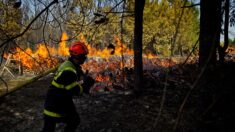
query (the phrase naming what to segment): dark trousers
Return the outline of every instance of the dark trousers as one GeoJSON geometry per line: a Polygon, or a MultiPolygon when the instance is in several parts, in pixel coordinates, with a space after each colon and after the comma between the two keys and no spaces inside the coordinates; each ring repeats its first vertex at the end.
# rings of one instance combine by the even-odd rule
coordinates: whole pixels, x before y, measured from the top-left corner
{"type": "Polygon", "coordinates": [[[71,114],[70,112],[70,115],[69,115],[65,117],[60,118],[52,117],[45,115],[44,118],[44,124],[43,131],[41,132],[53,132],[55,131],[56,123],[64,123],[66,124],[64,132],[75,132],[77,127],[78,126],[80,122],[80,118],[78,114],[76,113],[71,114]]]}

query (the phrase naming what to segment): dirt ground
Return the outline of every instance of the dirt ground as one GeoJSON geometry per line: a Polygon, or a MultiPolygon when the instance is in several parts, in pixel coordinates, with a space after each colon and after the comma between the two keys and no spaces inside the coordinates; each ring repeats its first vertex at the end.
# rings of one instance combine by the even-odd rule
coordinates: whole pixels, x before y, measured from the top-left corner
{"type": "MultiPolygon", "coordinates": [[[[199,87],[194,89],[188,100],[187,100],[180,120],[177,120],[179,109],[185,97],[190,90],[190,86],[192,86],[195,78],[190,78],[196,70],[196,65],[189,65],[183,70],[177,69],[170,71],[168,78],[167,85],[165,85],[165,75],[157,77],[159,78],[154,78],[149,74],[145,74],[144,84],[144,91],[139,95],[132,94],[132,89],[123,90],[117,89],[113,91],[104,91],[89,95],[84,95],[74,99],[79,114],[80,112],[81,123],[77,131],[82,132],[153,132],[157,131],[162,132],[173,132],[176,123],[178,122],[176,131],[183,132],[206,132],[210,131],[229,132],[235,132],[235,95],[234,97],[235,91],[235,63],[228,63],[225,67],[221,67],[210,72],[200,80],[199,87]],[[161,108],[162,98],[164,103],[161,108]],[[167,86],[165,90],[163,86],[167,86]]],[[[41,130],[43,123],[43,117],[42,113],[46,92],[53,76],[52,74],[51,74],[7,96],[0,98],[0,132],[38,132],[41,130]]],[[[62,131],[63,126],[58,126],[56,131],[62,131]]],[[[145,73],[153,73],[153,71],[149,71],[145,73]]]]}

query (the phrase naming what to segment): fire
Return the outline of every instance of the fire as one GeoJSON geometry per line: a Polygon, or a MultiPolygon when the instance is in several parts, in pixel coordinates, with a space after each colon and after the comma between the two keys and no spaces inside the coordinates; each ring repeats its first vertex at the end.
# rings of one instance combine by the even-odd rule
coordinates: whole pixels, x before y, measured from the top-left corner
{"type": "MultiPolygon", "coordinates": [[[[102,89],[107,89],[105,90],[111,91],[117,85],[125,85],[125,81],[130,81],[133,75],[134,59],[133,55],[134,51],[126,46],[128,45],[122,43],[120,38],[118,36],[114,36],[114,44],[109,48],[102,49],[97,49],[93,47],[87,42],[86,38],[82,33],[76,38],[80,41],[83,42],[87,45],[89,52],[88,56],[88,60],[82,66],[84,70],[88,70],[91,75],[97,81],[96,85],[94,85],[94,89],[98,91],[102,89]]],[[[35,50],[28,48],[23,51],[21,48],[16,48],[14,54],[10,54],[15,59],[19,59],[24,68],[30,71],[38,73],[43,72],[47,69],[51,68],[59,64],[63,60],[69,56],[69,44],[67,44],[68,37],[66,33],[62,33],[61,40],[58,45],[53,46],[44,44],[38,44],[35,50]]],[[[158,58],[153,54],[147,54],[143,56],[143,69],[153,69],[157,67],[166,67],[174,65],[174,62],[166,59],[162,60],[158,58]]],[[[4,57],[7,58],[8,56],[4,54],[4,57]]]]}
{"type": "Polygon", "coordinates": [[[151,53],[144,55],[147,57],[145,58],[151,59],[156,58],[156,55],[155,55],[151,53]]]}
{"type": "Polygon", "coordinates": [[[14,60],[15,59],[19,59],[21,61],[22,65],[23,65],[31,69],[32,69],[33,65],[33,63],[31,63],[29,56],[26,54],[30,54],[28,55],[32,54],[32,50],[28,48],[25,50],[25,53],[23,52],[18,48],[16,50],[16,54],[13,55],[14,60]]]}
{"type": "MultiPolygon", "coordinates": [[[[59,58],[57,57],[65,58],[69,56],[69,46],[67,43],[68,38],[69,38],[66,33],[62,33],[61,40],[58,46],[52,46],[44,44],[38,44],[35,51],[29,48],[28,48],[23,51],[19,48],[15,48],[15,54],[12,55],[13,59],[17,59],[21,61],[22,65],[27,69],[33,71],[44,71],[46,67],[47,68],[51,68],[59,63],[59,58]]],[[[129,67],[133,67],[133,58],[124,58],[124,61],[120,60],[120,57],[125,56],[133,56],[134,52],[132,49],[128,48],[126,44],[123,44],[118,36],[114,36],[115,46],[115,51],[113,55],[110,50],[111,49],[106,48],[102,50],[101,49],[97,49],[91,46],[87,41],[85,36],[81,33],[77,38],[78,38],[78,40],[83,42],[87,45],[89,52],[88,57],[91,58],[100,58],[105,60],[106,62],[107,63],[102,66],[98,63],[92,62],[88,62],[82,66],[86,69],[89,69],[90,63],[92,63],[92,65],[97,65],[93,68],[102,70],[109,68],[110,70],[121,69],[127,66],[129,67]],[[112,58],[112,56],[119,57],[119,61],[116,63],[110,61],[110,58],[112,58]]],[[[156,56],[152,54],[148,54],[146,58],[152,58],[156,57],[156,56]]],[[[100,76],[96,79],[99,80],[100,76]]],[[[3,55],[6,56],[8,55],[3,55]]]]}
{"type": "Polygon", "coordinates": [[[115,50],[116,55],[117,55],[121,56],[122,54],[127,55],[133,55],[134,53],[134,51],[133,50],[128,48],[126,45],[122,44],[122,43],[119,37],[118,36],[114,36],[114,38],[117,44],[116,51],[115,50]]]}
{"type": "Polygon", "coordinates": [[[103,82],[111,80],[110,79],[110,77],[108,76],[104,76],[100,74],[98,75],[97,76],[95,79],[97,82],[103,82]]]}
{"type": "Polygon", "coordinates": [[[46,46],[45,46],[42,44],[41,44],[37,46],[37,49],[35,53],[34,54],[34,55],[38,55],[38,57],[47,58],[49,53],[48,52],[46,46]]]}
{"type": "MultiPolygon", "coordinates": [[[[111,51],[107,48],[103,49],[104,50],[97,49],[93,47],[91,47],[91,43],[90,45],[86,40],[85,36],[82,34],[80,34],[80,41],[86,44],[88,48],[89,52],[88,57],[99,57],[107,59],[111,57],[113,55],[109,52],[111,51]]],[[[114,40],[116,41],[115,54],[115,56],[121,56],[122,54],[125,55],[133,55],[134,53],[134,51],[133,50],[128,48],[126,45],[121,43],[121,41],[118,36],[114,36],[114,40]]]]}
{"type": "Polygon", "coordinates": [[[61,42],[59,43],[58,54],[62,56],[69,56],[69,49],[66,44],[66,42],[68,39],[68,37],[66,33],[62,33],[61,42]]]}
{"type": "MultiPolygon", "coordinates": [[[[40,70],[44,70],[44,68],[48,68],[53,67],[53,63],[57,63],[58,61],[54,58],[50,58],[48,53],[47,50],[46,46],[42,44],[39,44],[36,49],[38,50],[34,51],[33,51],[29,48],[28,48],[24,51],[23,52],[20,48],[16,48],[15,52],[12,56],[13,59],[20,60],[21,64],[27,69],[35,71],[40,70]]],[[[52,49],[48,49],[49,51],[52,49]]]]}
{"type": "MultiPolygon", "coordinates": [[[[59,44],[58,48],[53,47],[51,46],[47,46],[44,44],[38,44],[35,51],[34,49],[34,51],[29,48],[23,51],[22,49],[17,47],[14,52],[15,52],[12,56],[13,59],[20,60],[20,61],[23,66],[24,67],[29,70],[34,71],[40,72],[45,70],[45,68],[51,68],[59,63],[58,59],[54,56],[58,56],[65,57],[69,55],[68,45],[67,47],[66,42],[66,41],[68,38],[67,34],[65,33],[63,33],[61,38],[61,42],[59,44]]],[[[7,58],[9,54],[4,54],[5,58],[7,58]]]]}

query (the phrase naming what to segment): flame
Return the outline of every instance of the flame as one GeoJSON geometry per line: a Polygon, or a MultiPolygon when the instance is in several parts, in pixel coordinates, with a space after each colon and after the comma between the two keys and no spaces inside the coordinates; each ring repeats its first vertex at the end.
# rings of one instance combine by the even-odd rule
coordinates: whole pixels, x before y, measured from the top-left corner
{"type": "Polygon", "coordinates": [[[121,69],[124,68],[124,64],[122,60],[120,63],[120,67],[121,69]]]}
{"type": "Polygon", "coordinates": [[[147,54],[144,56],[149,59],[157,58],[156,57],[156,55],[151,53],[147,54]]]}
{"type": "Polygon", "coordinates": [[[29,48],[28,48],[24,51],[23,52],[20,48],[16,48],[16,53],[12,55],[12,58],[18,60],[20,60],[21,64],[27,69],[32,70],[37,70],[39,68],[41,70],[46,67],[47,68],[53,67],[53,62],[56,63],[57,63],[57,60],[53,58],[50,59],[48,56],[49,56],[47,49],[45,45],[40,44],[37,46],[37,50],[34,52],[29,48]]]}
{"type": "Polygon", "coordinates": [[[59,43],[58,54],[62,56],[68,56],[69,54],[69,49],[66,44],[66,42],[68,39],[68,37],[66,33],[62,33],[61,42],[59,43]]]}
{"type": "MultiPolygon", "coordinates": [[[[89,52],[88,57],[99,57],[107,59],[111,57],[112,56],[114,56],[109,52],[111,52],[108,48],[102,49],[104,50],[97,49],[91,46],[92,45],[88,43],[84,35],[81,32],[80,37],[80,41],[86,44],[88,48],[89,52]]],[[[125,55],[133,55],[134,53],[134,51],[133,50],[128,48],[125,44],[122,44],[120,38],[118,36],[114,36],[114,39],[116,43],[115,51],[115,55],[117,56],[121,56],[122,54],[125,55]]]]}
{"type": "Polygon", "coordinates": [[[103,82],[111,80],[110,79],[110,77],[108,76],[104,76],[100,74],[99,73],[95,79],[97,82],[103,82]]]}
{"type": "MultiPolygon", "coordinates": [[[[67,43],[68,38],[69,38],[66,33],[62,33],[61,40],[58,46],[55,45],[53,46],[42,44],[38,44],[35,50],[28,48],[23,51],[19,48],[15,48],[15,54],[12,55],[13,59],[17,59],[21,61],[22,64],[26,69],[34,71],[42,71],[46,69],[44,68],[50,68],[58,64],[59,62],[59,58],[57,57],[68,57],[69,55],[69,46],[67,43]]],[[[86,44],[88,48],[89,52],[88,57],[94,57],[102,58],[106,64],[100,64],[94,61],[85,63],[83,67],[88,70],[91,65],[95,66],[94,67],[94,69],[98,69],[96,71],[105,69],[109,68],[109,69],[114,71],[118,69],[123,68],[127,66],[129,67],[133,67],[134,60],[131,58],[127,58],[127,60],[121,61],[112,62],[108,60],[113,56],[116,56],[129,55],[133,56],[134,52],[132,49],[128,48],[126,44],[122,43],[120,38],[119,37],[115,35],[113,39],[114,39],[115,44],[115,53],[113,54],[110,53],[110,49],[106,48],[101,50],[102,49],[97,49],[91,46],[87,41],[86,37],[81,33],[77,38],[80,41],[86,44]]],[[[156,58],[156,55],[151,54],[147,54],[147,58],[156,58]]],[[[97,80],[102,80],[103,76],[99,76],[98,75],[97,80]]],[[[5,55],[3,56],[9,56],[7,55],[3,54],[5,55]]]]}
{"type": "MultiPolygon", "coordinates": [[[[58,48],[53,47],[51,46],[47,46],[44,44],[38,44],[35,51],[34,49],[34,51],[29,48],[25,49],[24,51],[17,47],[14,52],[16,53],[12,54],[12,59],[15,59],[20,61],[23,66],[24,67],[29,70],[36,71],[42,71],[46,68],[51,68],[56,65],[57,65],[59,61],[58,60],[55,56],[58,56],[65,57],[69,55],[69,51],[67,46],[66,43],[68,37],[66,33],[63,33],[61,37],[61,41],[59,44],[58,48]]],[[[4,54],[4,57],[6,58],[11,54],[4,54]]]]}
{"type": "Polygon", "coordinates": [[[122,54],[127,55],[133,55],[134,53],[134,51],[133,50],[128,48],[125,44],[123,44],[118,36],[114,36],[114,38],[116,42],[117,45],[115,51],[116,55],[117,55],[121,56],[122,54]]]}

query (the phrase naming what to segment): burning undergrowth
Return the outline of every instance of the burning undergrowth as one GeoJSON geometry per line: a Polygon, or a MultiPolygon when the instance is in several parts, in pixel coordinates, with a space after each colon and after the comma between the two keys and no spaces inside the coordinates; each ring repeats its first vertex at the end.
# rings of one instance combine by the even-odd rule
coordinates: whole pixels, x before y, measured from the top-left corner
{"type": "MultiPolygon", "coordinates": [[[[93,58],[89,58],[88,60],[83,66],[84,71],[88,71],[91,76],[95,78],[96,82],[95,86],[93,88],[94,91],[108,91],[119,90],[124,91],[133,88],[134,78],[134,68],[133,66],[134,60],[133,56],[124,56],[125,60],[123,65],[122,57],[118,56],[114,56],[107,59],[103,58],[97,58],[99,57],[93,58]]],[[[158,77],[162,76],[168,68],[170,66],[176,65],[176,62],[171,61],[173,60],[155,58],[149,59],[145,58],[143,59],[144,69],[144,74],[151,74],[151,76],[158,77]]]]}
{"type": "MultiPolygon", "coordinates": [[[[88,71],[89,73],[97,82],[93,89],[96,91],[112,91],[115,89],[120,89],[124,90],[133,87],[134,71],[134,61],[133,50],[128,48],[127,46],[121,43],[120,39],[116,36],[114,36],[115,46],[111,45],[104,49],[97,49],[93,47],[87,42],[85,37],[81,34],[79,40],[85,43],[89,50],[88,59],[83,66],[84,71],[88,71]]],[[[67,44],[68,37],[66,33],[62,33],[61,42],[56,46],[47,46],[44,44],[38,44],[35,50],[28,48],[24,50],[17,48],[10,54],[5,54],[5,58],[9,58],[9,55],[14,59],[18,59],[21,64],[23,68],[25,73],[27,72],[35,74],[39,74],[44,72],[58,65],[67,59],[69,55],[69,44],[67,44]]],[[[172,60],[164,58],[160,58],[155,55],[151,54],[143,55],[143,69],[152,75],[157,77],[161,75],[164,70],[176,64],[176,62],[172,60]]]]}

